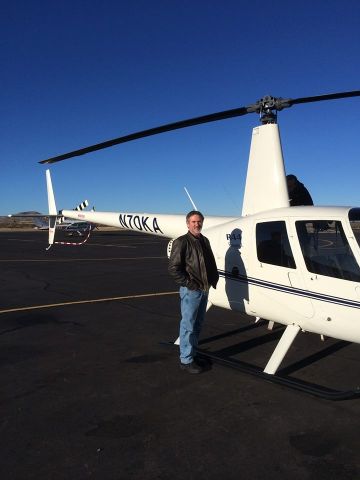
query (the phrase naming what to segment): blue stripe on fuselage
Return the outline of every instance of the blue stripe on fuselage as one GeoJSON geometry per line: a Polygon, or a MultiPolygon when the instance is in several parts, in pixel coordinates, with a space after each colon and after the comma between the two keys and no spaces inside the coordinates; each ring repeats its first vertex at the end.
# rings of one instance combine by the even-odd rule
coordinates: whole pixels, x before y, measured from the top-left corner
{"type": "Polygon", "coordinates": [[[236,275],[222,270],[218,270],[219,276],[225,278],[225,279],[269,289],[279,291],[290,294],[309,298],[315,300],[323,301],[354,308],[360,308],[360,302],[349,300],[342,298],[314,292],[298,288],[286,286],[281,284],[244,276],[245,275],[236,275]]]}

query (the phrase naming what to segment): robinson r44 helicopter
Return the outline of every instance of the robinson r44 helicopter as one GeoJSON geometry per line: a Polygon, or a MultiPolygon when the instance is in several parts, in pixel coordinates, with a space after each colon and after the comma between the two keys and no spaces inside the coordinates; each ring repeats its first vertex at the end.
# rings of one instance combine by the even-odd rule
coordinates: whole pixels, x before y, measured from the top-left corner
{"type": "MultiPolygon", "coordinates": [[[[206,216],[203,231],[211,243],[220,277],[216,290],[210,289],[208,307],[214,305],[284,325],[285,329],[276,347],[262,370],[266,378],[274,377],[282,361],[299,332],[310,332],[360,344],[360,208],[307,206],[290,207],[279,130],[277,123],[277,111],[298,104],[360,96],[360,90],[325,95],[292,99],[277,98],[266,96],[254,104],[173,123],[124,136],[41,161],[42,164],[49,164],[148,136],[209,122],[255,113],[260,115],[261,124],[253,129],[241,217],[228,217],[206,216]]],[[[129,229],[173,239],[184,233],[185,226],[184,215],[173,215],[142,213],[61,210],[59,215],[72,219],[129,229]]],[[[54,242],[57,213],[50,173],[46,170],[49,207],[49,246],[54,242]]],[[[168,247],[168,255],[171,250],[171,240],[168,247]]]]}

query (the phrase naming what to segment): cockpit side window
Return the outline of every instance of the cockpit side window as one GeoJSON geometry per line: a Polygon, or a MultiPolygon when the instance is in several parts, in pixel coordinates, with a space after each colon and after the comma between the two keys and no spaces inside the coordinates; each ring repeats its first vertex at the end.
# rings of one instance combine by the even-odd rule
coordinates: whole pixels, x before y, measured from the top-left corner
{"type": "Polygon", "coordinates": [[[257,252],[258,260],[263,263],[266,263],[283,267],[296,268],[295,261],[290,246],[285,223],[284,221],[274,221],[272,222],[268,222],[258,223],[256,226],[256,234],[257,252]]]}
{"type": "Polygon", "coordinates": [[[358,282],[360,281],[360,269],[352,252],[340,221],[324,220],[295,221],[298,236],[305,262],[308,270],[313,273],[321,275],[343,279],[358,282]]]}

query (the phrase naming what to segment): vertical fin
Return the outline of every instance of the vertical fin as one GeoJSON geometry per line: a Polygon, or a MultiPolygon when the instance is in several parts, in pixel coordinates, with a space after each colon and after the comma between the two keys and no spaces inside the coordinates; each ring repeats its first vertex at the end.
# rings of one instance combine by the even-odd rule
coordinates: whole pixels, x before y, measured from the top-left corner
{"type": "Polygon", "coordinates": [[[50,171],[48,168],[46,171],[47,195],[48,195],[48,201],[49,215],[57,215],[57,211],[56,206],[54,194],[52,184],[51,178],[50,171]]]}
{"type": "Polygon", "coordinates": [[[56,220],[57,212],[55,200],[52,183],[51,179],[50,170],[46,169],[46,175],[47,193],[48,199],[49,221],[49,238],[48,236],[49,245],[46,250],[48,250],[54,242],[55,233],[56,227],[56,220]]]}

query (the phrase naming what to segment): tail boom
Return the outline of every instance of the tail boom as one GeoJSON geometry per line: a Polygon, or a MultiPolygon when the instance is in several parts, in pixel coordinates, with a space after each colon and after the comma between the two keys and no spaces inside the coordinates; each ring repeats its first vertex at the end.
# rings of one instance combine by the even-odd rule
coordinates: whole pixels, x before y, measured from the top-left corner
{"type": "MultiPolygon", "coordinates": [[[[186,231],[185,215],[179,215],[140,213],[134,213],[85,211],[79,212],[72,210],[62,210],[61,214],[65,217],[80,221],[86,221],[91,223],[124,229],[133,230],[148,234],[162,236],[169,238],[175,238],[187,232],[186,231]]],[[[209,217],[205,219],[204,231],[206,235],[206,229],[233,219],[228,217],[209,217]]]]}

